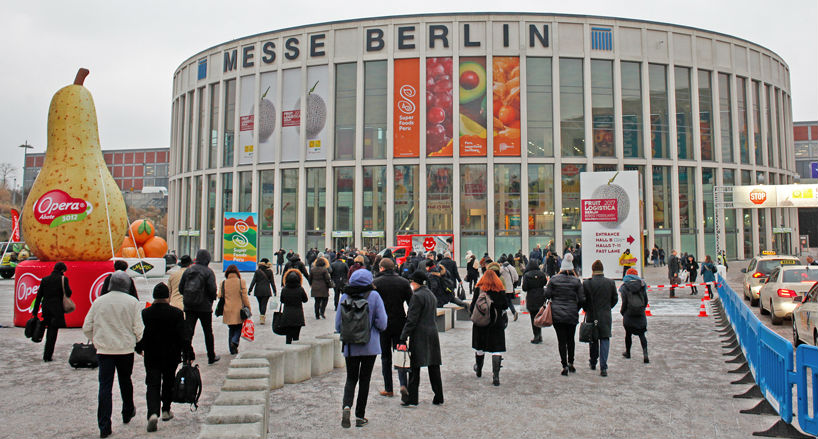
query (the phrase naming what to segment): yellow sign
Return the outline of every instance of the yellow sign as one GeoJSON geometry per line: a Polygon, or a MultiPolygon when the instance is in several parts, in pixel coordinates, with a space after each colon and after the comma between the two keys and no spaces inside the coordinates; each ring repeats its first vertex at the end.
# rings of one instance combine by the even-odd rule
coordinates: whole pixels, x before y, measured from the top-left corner
{"type": "Polygon", "coordinates": [[[244,148],[244,152],[248,153],[252,153],[254,150],[254,145],[245,145],[244,148]]]}
{"type": "Polygon", "coordinates": [[[776,252],[773,250],[765,250],[760,253],[763,255],[776,255],[776,252]]]}
{"type": "Polygon", "coordinates": [[[320,149],[321,147],[321,140],[310,140],[309,143],[309,148],[315,148],[320,149]]]}

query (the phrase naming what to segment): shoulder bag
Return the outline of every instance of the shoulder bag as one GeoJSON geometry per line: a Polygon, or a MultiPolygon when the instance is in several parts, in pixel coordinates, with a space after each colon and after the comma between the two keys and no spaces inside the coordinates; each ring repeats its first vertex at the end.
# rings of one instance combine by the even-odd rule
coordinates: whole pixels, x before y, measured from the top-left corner
{"type": "Polygon", "coordinates": [[[224,280],[221,285],[222,291],[222,297],[218,300],[215,311],[214,313],[216,317],[220,317],[223,315],[224,311],[225,302],[224,293],[224,280]]]}
{"type": "MultiPolygon", "coordinates": [[[[586,312],[584,322],[580,323],[579,338],[580,343],[591,343],[595,342],[598,338],[598,320],[589,321],[590,312],[586,312]]],[[[594,308],[591,294],[590,293],[586,299],[590,304],[590,308],[593,312],[594,308]]]]}
{"type": "Polygon", "coordinates": [[[283,314],[282,310],[283,306],[283,302],[279,307],[279,310],[273,313],[272,325],[272,329],[275,334],[280,335],[287,335],[286,329],[282,325],[283,318],[283,314]]]}
{"type": "Polygon", "coordinates": [[[553,325],[551,301],[549,300],[546,305],[545,305],[540,309],[535,317],[534,321],[534,325],[541,328],[544,327],[549,327],[553,325]]]}
{"type": "Polygon", "coordinates": [[[76,310],[76,306],[74,302],[70,298],[66,296],[64,282],[65,278],[64,275],[61,279],[62,292],[63,292],[62,302],[64,313],[70,313],[76,310]]]}

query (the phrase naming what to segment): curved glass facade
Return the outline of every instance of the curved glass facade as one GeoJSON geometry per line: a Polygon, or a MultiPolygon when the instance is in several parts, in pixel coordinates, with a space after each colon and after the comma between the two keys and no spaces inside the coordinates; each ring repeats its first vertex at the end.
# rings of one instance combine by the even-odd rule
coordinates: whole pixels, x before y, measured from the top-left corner
{"type": "MultiPolygon", "coordinates": [[[[559,246],[580,241],[579,172],[635,169],[640,172],[643,244],[705,255],[713,253],[713,187],[718,185],[792,182],[795,176],[788,66],[778,55],[758,45],[725,35],[681,26],[614,18],[529,14],[391,16],[307,26],[241,38],[203,51],[183,63],[175,72],[171,145],[169,246],[184,254],[207,247],[218,261],[221,254],[221,217],[227,211],[259,212],[259,251],[268,259],[276,248],[375,247],[394,245],[396,234],[454,233],[456,252],[501,254],[555,243],[559,246]]],[[[728,210],[724,215],[729,258],[747,258],[777,242],[772,228],[796,227],[794,214],[781,208],[754,211],[728,210]]]]}

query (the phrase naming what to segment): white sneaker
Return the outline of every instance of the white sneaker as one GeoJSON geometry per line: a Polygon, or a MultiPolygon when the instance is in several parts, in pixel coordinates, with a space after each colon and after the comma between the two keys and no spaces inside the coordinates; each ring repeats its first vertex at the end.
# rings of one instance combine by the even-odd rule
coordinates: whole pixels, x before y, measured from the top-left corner
{"type": "Polygon", "coordinates": [[[158,416],[155,414],[153,414],[149,417],[147,427],[147,432],[153,432],[157,431],[158,416]]]}
{"type": "Polygon", "coordinates": [[[162,421],[168,421],[174,418],[174,415],[172,411],[168,410],[169,411],[163,411],[162,414],[162,421]]]}

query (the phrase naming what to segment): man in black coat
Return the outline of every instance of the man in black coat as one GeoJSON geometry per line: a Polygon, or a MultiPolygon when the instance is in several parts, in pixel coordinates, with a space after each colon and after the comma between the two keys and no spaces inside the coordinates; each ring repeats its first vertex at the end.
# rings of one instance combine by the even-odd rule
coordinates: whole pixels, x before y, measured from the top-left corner
{"type": "MultiPolygon", "coordinates": [[[[668,261],[667,268],[668,266],[668,279],[671,285],[674,285],[676,281],[678,281],[679,272],[681,271],[681,261],[677,255],[676,250],[672,250],[671,255],[668,261]]],[[[675,297],[675,288],[671,287],[670,290],[670,297],[675,297]]]]}
{"type": "MultiPolygon", "coordinates": [[[[125,272],[128,268],[128,263],[123,260],[115,260],[114,263],[114,271],[120,271],[125,272]]],[[[101,290],[100,295],[104,295],[110,291],[109,285],[111,276],[110,273],[105,279],[102,286],[101,290]]],[[[132,296],[138,299],[137,291],[133,280],[131,277],[130,283],[130,287],[128,293],[132,296]]]]}
{"type": "Polygon", "coordinates": [[[400,337],[401,342],[398,346],[398,350],[407,349],[406,340],[409,339],[408,349],[411,355],[411,366],[407,392],[405,395],[402,391],[402,406],[418,405],[418,391],[420,379],[420,367],[427,367],[432,388],[434,393],[433,404],[438,405],[443,404],[444,400],[440,368],[442,363],[436,321],[437,301],[433,293],[424,285],[427,280],[427,274],[419,270],[412,274],[411,287],[414,293],[409,305],[407,320],[400,337]]]}
{"type": "Polygon", "coordinates": [[[279,251],[274,254],[276,257],[276,270],[275,274],[277,275],[281,275],[283,273],[282,269],[283,269],[284,260],[285,256],[285,252],[283,248],[282,247],[279,251]]]}
{"type": "Polygon", "coordinates": [[[169,288],[163,283],[158,283],[153,290],[154,303],[142,311],[142,319],[145,326],[143,337],[136,345],[135,351],[143,356],[146,371],[147,401],[148,432],[156,431],[161,406],[161,415],[163,422],[173,418],[171,407],[176,370],[184,352],[187,361],[192,361],[193,355],[191,344],[186,330],[182,311],[169,304],[169,288]]]}
{"type": "MultiPolygon", "coordinates": [[[[382,396],[393,397],[392,362],[392,350],[399,343],[402,330],[406,321],[406,315],[404,309],[404,303],[409,305],[412,295],[412,289],[409,282],[395,272],[395,264],[392,259],[386,258],[381,260],[379,266],[380,270],[375,277],[373,284],[383,300],[387,316],[387,328],[380,335],[382,370],[384,381],[384,390],[380,392],[382,396]]],[[[399,373],[399,379],[402,392],[406,392],[407,383],[405,375],[399,373]]]]}
{"type": "Polygon", "coordinates": [[[194,334],[196,321],[200,321],[204,335],[209,365],[219,361],[220,357],[215,354],[212,326],[212,305],[217,297],[217,290],[214,272],[208,267],[211,257],[207,249],[201,249],[197,252],[195,263],[184,272],[180,281],[179,290],[183,297],[186,326],[191,340],[194,334]]]}
{"type": "Polygon", "coordinates": [[[450,252],[446,251],[443,258],[438,264],[441,265],[446,269],[446,273],[450,279],[456,283],[456,285],[462,283],[462,280],[459,274],[457,264],[452,258],[450,252]]]}
{"type": "Polygon", "coordinates": [[[296,252],[292,257],[285,265],[284,270],[284,274],[290,269],[295,269],[299,271],[303,276],[306,280],[309,276],[304,263],[301,261],[300,256],[296,252]]]}
{"type": "Polygon", "coordinates": [[[583,288],[586,300],[584,307],[586,314],[586,321],[597,323],[597,336],[590,345],[590,354],[589,365],[594,371],[598,360],[600,364],[600,376],[607,377],[607,362],[610,345],[610,339],[612,332],[612,320],[611,311],[618,301],[618,297],[614,281],[605,277],[603,273],[604,267],[600,260],[596,260],[592,265],[592,277],[583,281],[583,288]]]}
{"type": "Polygon", "coordinates": [[[347,280],[347,275],[349,268],[343,256],[343,252],[339,252],[338,258],[330,264],[331,272],[331,279],[334,285],[333,291],[334,308],[337,312],[338,306],[338,302],[347,280]]]}

